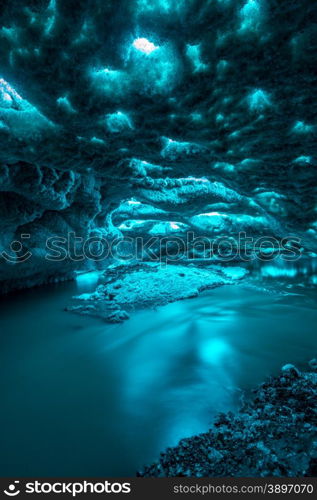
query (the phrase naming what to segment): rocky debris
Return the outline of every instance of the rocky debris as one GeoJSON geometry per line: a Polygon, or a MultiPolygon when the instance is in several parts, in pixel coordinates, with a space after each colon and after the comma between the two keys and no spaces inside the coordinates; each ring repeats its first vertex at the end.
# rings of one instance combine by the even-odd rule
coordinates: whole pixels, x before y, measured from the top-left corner
{"type": "Polygon", "coordinates": [[[93,293],[86,293],[74,298],[83,305],[72,307],[67,309],[82,314],[88,314],[87,309],[92,303],[94,315],[100,316],[112,322],[122,321],[129,318],[128,314],[122,307],[129,310],[160,306],[175,301],[196,297],[201,291],[228,284],[232,284],[245,277],[247,271],[240,267],[232,267],[224,268],[220,266],[201,267],[180,265],[156,265],[141,264],[114,267],[104,273],[104,284],[100,284],[93,293]],[[106,314],[110,307],[114,309],[110,314],[106,314]]]}
{"type": "Polygon", "coordinates": [[[316,371],[317,371],[317,360],[316,358],[312,358],[314,359],[310,360],[309,364],[310,368],[316,371]]]}
{"type": "Polygon", "coordinates": [[[84,301],[89,301],[89,294],[83,294],[81,297],[82,303],[73,305],[70,305],[65,308],[65,311],[79,314],[84,316],[88,316],[97,317],[103,319],[107,322],[112,323],[120,323],[126,321],[130,317],[128,313],[117,305],[113,304],[108,301],[101,303],[92,304],[90,303],[85,303],[84,301]]]}
{"type": "Polygon", "coordinates": [[[310,362],[311,371],[301,372],[292,364],[283,366],[281,375],[273,377],[258,387],[250,401],[245,403],[238,414],[228,413],[219,415],[208,432],[181,440],[176,447],[168,449],[160,455],[159,461],[145,468],[136,475],[143,477],[270,477],[312,477],[317,475],[317,370],[315,359],[310,362]]]}
{"type": "Polygon", "coordinates": [[[119,323],[123,322],[128,319],[129,319],[130,316],[129,315],[126,311],[119,309],[117,309],[111,313],[107,318],[108,321],[112,323],[119,323]]]}
{"type": "Polygon", "coordinates": [[[141,270],[127,274],[121,279],[106,286],[104,293],[111,297],[114,302],[121,304],[136,304],[140,303],[158,305],[164,304],[186,298],[197,296],[199,291],[224,284],[225,280],[221,275],[212,271],[173,265],[172,266],[160,267],[154,270],[141,270]]]}
{"type": "Polygon", "coordinates": [[[282,367],[282,373],[288,376],[289,377],[295,377],[295,378],[300,376],[300,372],[299,371],[294,365],[290,364],[287,364],[282,367]]]}
{"type": "Polygon", "coordinates": [[[96,307],[93,305],[71,305],[73,306],[68,306],[64,309],[69,312],[73,312],[78,313],[82,315],[94,315],[96,312],[96,307]]]}

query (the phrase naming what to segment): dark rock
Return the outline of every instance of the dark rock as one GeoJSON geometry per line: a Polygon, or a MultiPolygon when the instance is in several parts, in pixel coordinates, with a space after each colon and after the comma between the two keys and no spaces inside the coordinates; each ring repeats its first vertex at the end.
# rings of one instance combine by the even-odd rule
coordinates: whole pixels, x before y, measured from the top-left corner
{"type": "Polygon", "coordinates": [[[238,414],[219,414],[209,432],[184,439],[175,448],[170,448],[160,455],[159,461],[143,469],[138,475],[144,477],[199,476],[208,477],[227,476],[241,477],[269,477],[273,476],[294,477],[311,476],[316,474],[316,458],[317,424],[316,412],[317,404],[317,379],[314,372],[304,372],[300,375],[293,365],[285,365],[292,367],[285,369],[287,377],[275,377],[264,383],[255,390],[255,396],[243,406],[238,414]],[[288,385],[280,384],[283,378],[288,381],[288,385]],[[173,466],[177,462],[177,471],[173,466]]]}
{"type": "Polygon", "coordinates": [[[116,323],[120,323],[130,318],[129,314],[126,311],[117,309],[107,316],[106,318],[109,322],[116,323]]]}
{"type": "Polygon", "coordinates": [[[309,361],[309,364],[310,368],[317,371],[317,359],[315,358],[313,358],[313,359],[309,361]]]}
{"type": "Polygon", "coordinates": [[[298,377],[300,376],[300,372],[299,371],[294,365],[290,364],[287,364],[282,367],[282,373],[290,377],[298,377]]]}

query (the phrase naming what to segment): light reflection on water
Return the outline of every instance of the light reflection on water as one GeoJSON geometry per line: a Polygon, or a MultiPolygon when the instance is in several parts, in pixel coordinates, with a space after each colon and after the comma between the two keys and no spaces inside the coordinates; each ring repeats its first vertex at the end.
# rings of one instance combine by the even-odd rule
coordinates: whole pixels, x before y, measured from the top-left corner
{"type": "Polygon", "coordinates": [[[155,460],[164,447],[176,444],[181,438],[207,429],[215,413],[237,408],[243,390],[249,390],[287,362],[299,364],[317,355],[316,316],[316,293],[301,287],[304,272],[298,271],[295,278],[290,273],[262,275],[261,285],[285,289],[285,282],[292,293],[284,296],[241,286],[223,287],[203,294],[197,299],[174,303],[158,309],[137,312],[124,325],[108,325],[99,320],[68,314],[63,311],[71,296],[95,288],[95,277],[83,276],[75,283],[67,283],[26,292],[5,298],[1,304],[1,354],[0,364],[1,378],[4,382],[1,395],[4,409],[0,417],[2,436],[0,458],[2,475],[67,476],[116,476],[133,475],[141,465],[155,460]]]}
{"type": "Polygon", "coordinates": [[[317,272],[317,260],[316,258],[308,260],[287,261],[280,258],[278,258],[265,264],[261,263],[258,267],[263,277],[280,278],[278,277],[293,278],[299,276],[308,276],[312,278],[316,278],[317,272]]]}

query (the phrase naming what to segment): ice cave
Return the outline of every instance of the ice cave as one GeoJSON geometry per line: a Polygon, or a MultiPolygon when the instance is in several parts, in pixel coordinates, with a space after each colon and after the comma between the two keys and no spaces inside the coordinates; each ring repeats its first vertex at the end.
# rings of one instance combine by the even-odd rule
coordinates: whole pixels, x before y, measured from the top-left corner
{"type": "Polygon", "coordinates": [[[6,477],[273,477],[317,477],[317,146],[317,4],[310,0],[2,0],[0,8],[0,274],[1,406],[0,473],[6,477]]]}

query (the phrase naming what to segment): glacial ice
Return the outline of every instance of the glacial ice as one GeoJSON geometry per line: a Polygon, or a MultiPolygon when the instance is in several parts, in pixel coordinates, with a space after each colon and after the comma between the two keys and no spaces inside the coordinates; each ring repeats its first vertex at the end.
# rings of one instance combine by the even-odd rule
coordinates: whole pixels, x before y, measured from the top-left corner
{"type": "MultiPolygon", "coordinates": [[[[216,235],[234,239],[241,230],[253,238],[264,235],[280,243],[284,237],[299,237],[301,253],[312,260],[317,256],[316,157],[316,56],[317,52],[316,3],[309,0],[294,1],[262,0],[119,0],[111,1],[3,0],[1,4],[0,52],[1,56],[0,98],[0,279],[2,293],[75,278],[82,287],[97,276],[77,273],[99,270],[102,281],[93,293],[79,296],[68,310],[114,322],[126,321],[134,310],[198,296],[205,289],[234,284],[247,277],[247,268],[267,281],[296,280],[297,267],[273,263],[244,263],[243,268],[232,263],[236,256],[228,249],[229,264],[222,261],[219,249],[206,253],[200,244],[205,237],[210,242],[216,235]],[[82,252],[92,238],[92,249],[104,243],[110,247],[119,241],[121,248],[102,261],[90,261],[82,252]],[[77,238],[71,252],[62,247],[62,260],[47,259],[46,245],[51,239],[68,240],[70,234],[77,238]],[[130,257],[124,245],[130,236],[133,244],[139,236],[146,243],[156,238],[151,254],[143,248],[130,257]],[[28,254],[32,257],[19,263],[19,253],[10,246],[13,241],[28,254]],[[180,244],[185,248],[176,264],[170,253],[180,244]],[[199,236],[198,246],[187,241],[189,233],[199,236]]],[[[228,461],[227,447],[209,446],[212,433],[186,440],[163,456],[147,473],[178,475],[237,472],[241,475],[254,470],[253,456],[257,458],[265,475],[279,475],[288,472],[315,474],[316,464],[306,452],[296,450],[289,440],[285,454],[278,439],[270,439],[262,417],[251,404],[249,414],[220,422],[219,431],[226,441],[232,423],[232,447],[238,442],[236,462],[228,461]],[[245,461],[245,435],[250,453],[245,461]],[[192,461],[193,450],[203,454],[192,461]],[[258,434],[253,432],[255,424],[263,431],[258,434]],[[240,442],[236,435],[243,425],[240,442]],[[281,462],[276,462],[277,454],[283,455],[281,462]]],[[[274,438],[282,435],[285,428],[280,412],[284,391],[293,390],[295,397],[289,398],[286,423],[291,426],[297,416],[299,435],[312,408],[301,409],[308,388],[311,395],[315,375],[301,373],[293,381],[294,370],[289,370],[270,384],[274,392],[263,386],[258,392],[261,415],[274,416],[274,438]],[[276,396],[278,411],[273,410],[269,397],[276,396]]],[[[211,368],[212,350],[222,360],[227,352],[221,340],[207,339],[196,355],[211,368]]],[[[316,285],[316,270],[305,281],[310,288],[316,285]]],[[[273,247],[268,245],[262,252],[267,259],[273,247]]]]}
{"type": "Polygon", "coordinates": [[[133,126],[131,121],[127,114],[124,113],[120,111],[115,112],[117,113],[111,113],[106,116],[106,125],[109,132],[114,133],[119,133],[124,131],[128,129],[133,129],[133,126]]]}
{"type": "Polygon", "coordinates": [[[19,269],[1,260],[0,274],[4,290],[71,275],[80,265],[69,261],[62,264],[44,262],[41,246],[46,238],[74,231],[85,238],[92,235],[112,241],[123,236],[120,228],[132,221],[143,221],[135,227],[147,238],[154,232],[221,231],[228,235],[242,227],[257,235],[265,230],[278,237],[303,232],[308,253],[316,253],[315,242],[315,131],[314,30],[309,21],[314,7],[307,0],[301,7],[275,3],[271,0],[206,1],[134,0],[120,3],[120,9],[111,2],[98,2],[98,9],[79,3],[76,7],[53,0],[23,7],[13,0],[10,7],[5,2],[1,14],[2,26],[0,36],[2,58],[0,88],[0,134],[2,139],[0,175],[2,218],[1,248],[8,249],[9,240],[29,231],[33,240],[24,244],[36,254],[36,263],[26,262],[19,269]],[[282,21],[285,16],[290,20],[287,27],[282,21]]]}

